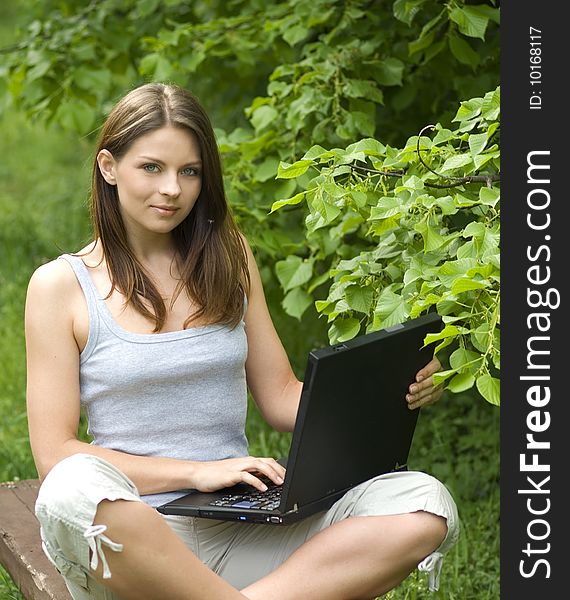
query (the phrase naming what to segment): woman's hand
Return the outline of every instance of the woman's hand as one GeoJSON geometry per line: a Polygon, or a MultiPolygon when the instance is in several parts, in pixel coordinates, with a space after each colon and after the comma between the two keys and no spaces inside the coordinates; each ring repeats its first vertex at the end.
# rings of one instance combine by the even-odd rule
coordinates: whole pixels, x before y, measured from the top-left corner
{"type": "Polygon", "coordinates": [[[416,381],[409,386],[409,393],[405,396],[408,403],[408,408],[413,409],[432,404],[440,398],[443,391],[443,385],[434,386],[432,375],[441,369],[441,362],[435,357],[423,368],[416,374],[416,381]]]}
{"type": "Polygon", "coordinates": [[[265,476],[279,486],[283,483],[285,475],[285,468],[272,458],[258,458],[249,456],[238,458],[195,463],[195,471],[192,478],[192,487],[203,492],[211,492],[241,483],[246,483],[264,492],[268,488],[255,474],[265,476]]]}

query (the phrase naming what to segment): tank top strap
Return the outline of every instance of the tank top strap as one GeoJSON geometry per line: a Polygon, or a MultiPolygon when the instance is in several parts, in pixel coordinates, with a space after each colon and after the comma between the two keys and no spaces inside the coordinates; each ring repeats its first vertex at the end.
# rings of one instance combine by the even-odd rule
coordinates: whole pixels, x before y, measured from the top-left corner
{"type": "Polygon", "coordinates": [[[62,254],[58,258],[64,260],[70,264],[80,285],[87,303],[89,323],[89,330],[88,339],[85,347],[81,353],[81,361],[86,360],[91,353],[98,339],[100,330],[99,323],[99,302],[102,301],[86,266],[80,256],[68,254],[62,254]]]}

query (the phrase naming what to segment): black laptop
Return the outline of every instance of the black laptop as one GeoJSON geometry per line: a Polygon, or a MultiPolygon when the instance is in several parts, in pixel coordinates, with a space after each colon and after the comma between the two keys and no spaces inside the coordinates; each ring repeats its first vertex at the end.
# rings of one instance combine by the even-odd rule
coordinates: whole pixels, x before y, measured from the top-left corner
{"type": "Polygon", "coordinates": [[[244,483],[209,494],[195,491],[159,507],[160,513],[270,524],[288,524],[327,509],[349,489],[377,475],[392,471],[405,469],[419,412],[408,408],[404,397],[417,372],[430,361],[433,353],[432,345],[422,349],[425,335],[441,331],[441,318],[435,313],[429,313],[418,318],[309,353],[300,403],[286,466],[286,476],[282,487],[265,480],[269,487],[264,493],[244,483]]]}

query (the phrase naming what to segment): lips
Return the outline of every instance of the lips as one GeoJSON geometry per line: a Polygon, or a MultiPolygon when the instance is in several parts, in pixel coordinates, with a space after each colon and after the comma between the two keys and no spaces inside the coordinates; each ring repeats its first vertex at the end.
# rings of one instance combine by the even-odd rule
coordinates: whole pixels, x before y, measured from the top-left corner
{"type": "Polygon", "coordinates": [[[160,204],[162,205],[151,205],[151,208],[158,212],[159,214],[166,215],[166,216],[174,214],[178,209],[179,211],[179,207],[170,205],[164,205],[160,204]]]}

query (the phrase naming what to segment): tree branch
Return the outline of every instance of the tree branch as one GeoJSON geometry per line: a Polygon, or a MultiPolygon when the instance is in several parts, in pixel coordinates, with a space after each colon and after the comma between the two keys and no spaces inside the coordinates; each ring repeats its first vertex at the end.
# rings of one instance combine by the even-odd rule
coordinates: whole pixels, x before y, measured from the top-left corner
{"type": "MultiPolygon", "coordinates": [[[[419,132],[416,148],[419,160],[426,169],[441,179],[451,180],[454,183],[444,184],[437,184],[424,181],[424,185],[431,188],[444,189],[456,187],[468,183],[486,183],[487,187],[491,187],[493,181],[500,181],[500,173],[495,174],[475,175],[459,177],[455,176],[447,176],[437,172],[428,165],[423,159],[421,155],[420,140],[423,132],[429,129],[434,129],[435,125],[428,125],[419,132]]],[[[384,171],[362,166],[353,163],[350,168],[358,169],[376,175],[380,175],[390,177],[402,177],[407,172],[402,170],[396,171],[384,171]]]]}

